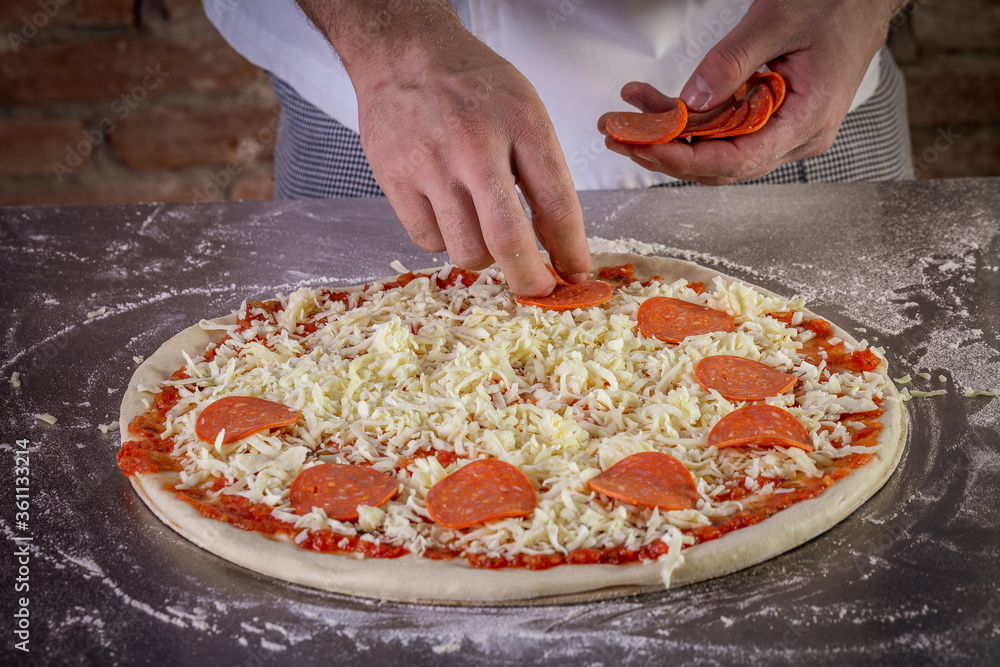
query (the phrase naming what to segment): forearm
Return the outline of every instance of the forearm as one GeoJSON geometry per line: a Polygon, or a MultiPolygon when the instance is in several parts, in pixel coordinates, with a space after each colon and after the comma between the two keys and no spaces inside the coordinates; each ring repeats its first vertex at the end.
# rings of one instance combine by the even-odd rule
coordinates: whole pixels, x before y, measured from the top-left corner
{"type": "Polygon", "coordinates": [[[369,74],[371,70],[402,65],[416,50],[425,56],[434,51],[444,52],[449,41],[469,35],[452,6],[447,0],[296,0],[307,16],[328,39],[336,50],[349,75],[355,81],[369,74]]]}

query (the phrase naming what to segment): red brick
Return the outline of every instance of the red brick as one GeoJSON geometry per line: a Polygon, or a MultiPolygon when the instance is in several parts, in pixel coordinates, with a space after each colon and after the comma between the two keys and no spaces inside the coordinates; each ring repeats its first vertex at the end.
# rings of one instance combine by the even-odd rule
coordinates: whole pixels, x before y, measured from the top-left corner
{"type": "Polygon", "coordinates": [[[201,0],[164,0],[163,7],[166,18],[172,21],[185,21],[193,19],[205,19],[206,17],[203,5],[201,0]]]}
{"type": "Polygon", "coordinates": [[[946,130],[920,129],[912,133],[914,160],[917,176],[921,178],[988,177],[1000,176],[1000,125],[990,127],[966,127],[952,128],[950,135],[946,130]]]}
{"type": "Polygon", "coordinates": [[[912,31],[912,22],[903,14],[898,14],[890,24],[890,28],[887,39],[887,43],[896,62],[901,65],[909,63],[916,59],[916,49],[912,31]]]}
{"type": "Polygon", "coordinates": [[[66,26],[107,28],[132,26],[134,22],[135,0],[4,0],[0,7],[0,24],[6,37],[9,31],[29,40],[33,38],[33,29],[42,29],[52,26],[66,26]]]}
{"type": "Polygon", "coordinates": [[[26,120],[0,120],[0,145],[3,149],[0,153],[0,175],[53,174],[53,163],[66,163],[68,154],[76,152],[80,160],[77,168],[87,168],[90,164],[93,145],[82,122],[68,119],[30,119],[26,120]],[[83,151],[78,151],[77,146],[82,142],[90,145],[83,151]]]}
{"type": "Polygon", "coordinates": [[[922,0],[911,17],[913,32],[918,52],[923,55],[937,55],[948,52],[962,52],[1000,50],[1000,4],[995,0],[922,0]]]}
{"type": "Polygon", "coordinates": [[[232,200],[268,200],[273,199],[274,185],[273,175],[269,173],[265,174],[249,174],[241,176],[234,180],[230,190],[229,197],[232,200]]]}
{"type": "Polygon", "coordinates": [[[912,126],[936,126],[967,123],[974,124],[986,124],[1000,121],[1000,95],[996,94],[1000,87],[1000,60],[984,56],[947,56],[918,62],[903,67],[906,82],[910,122],[912,126]]]}
{"type": "Polygon", "coordinates": [[[0,190],[0,206],[45,205],[80,205],[147,202],[156,201],[181,202],[194,200],[198,180],[188,175],[184,176],[168,173],[158,173],[139,178],[126,174],[109,174],[100,179],[95,178],[81,179],[72,183],[60,183],[54,179],[38,179],[18,184],[17,188],[7,183],[0,190]]]}
{"type": "MultiPolygon", "coordinates": [[[[89,101],[126,97],[122,102],[140,102],[145,98],[178,91],[203,92],[240,89],[255,80],[259,72],[218,37],[196,37],[181,41],[173,41],[157,36],[132,35],[121,37],[101,38],[84,42],[29,45],[18,53],[10,52],[0,55],[0,104],[29,105],[66,101],[89,101]]],[[[122,104],[116,121],[128,115],[128,107],[122,104]]]]}
{"type": "Polygon", "coordinates": [[[227,103],[195,110],[177,109],[162,109],[148,112],[138,111],[121,123],[111,136],[115,154],[128,166],[137,170],[151,170],[205,164],[248,163],[256,159],[271,157],[277,128],[278,106],[227,103]]]}

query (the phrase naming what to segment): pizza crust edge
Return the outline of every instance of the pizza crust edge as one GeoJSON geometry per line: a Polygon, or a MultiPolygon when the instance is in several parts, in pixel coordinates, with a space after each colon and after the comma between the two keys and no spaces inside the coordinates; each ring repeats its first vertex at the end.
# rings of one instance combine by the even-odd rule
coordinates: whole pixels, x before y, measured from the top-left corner
{"type": "MultiPolygon", "coordinates": [[[[260,574],[327,591],[380,599],[440,604],[546,604],[588,601],[663,590],[660,562],[619,565],[564,565],[537,571],[522,568],[482,569],[470,567],[464,559],[434,560],[411,556],[394,559],[372,559],[308,551],[293,544],[206,518],[165,487],[176,482],[175,473],[136,474],[129,478],[140,498],[158,518],[184,538],[219,557],[260,574]]],[[[883,486],[897,466],[906,442],[906,420],[900,397],[883,364],[875,372],[887,377],[891,395],[884,399],[879,451],[869,464],[855,470],[815,498],[800,502],[757,524],[728,533],[721,538],[683,549],[684,561],[671,576],[671,588],[733,573],[784,553],[825,532],[850,515],[883,486]]],[[[135,370],[122,402],[120,420],[123,441],[128,438],[127,424],[145,410],[138,387],[166,379],[184,363],[181,349],[193,356],[201,356],[209,343],[221,340],[222,332],[208,332],[195,325],[172,337],[135,370]]],[[[593,267],[632,264],[639,281],[655,275],[710,283],[717,275],[730,282],[736,279],[708,268],[678,259],[606,253],[592,255],[593,267]]],[[[856,347],[856,339],[831,321],[837,336],[856,347]]],[[[234,323],[234,314],[213,320],[218,323],[234,323]]],[[[741,280],[763,294],[774,293],[741,280]]]]}

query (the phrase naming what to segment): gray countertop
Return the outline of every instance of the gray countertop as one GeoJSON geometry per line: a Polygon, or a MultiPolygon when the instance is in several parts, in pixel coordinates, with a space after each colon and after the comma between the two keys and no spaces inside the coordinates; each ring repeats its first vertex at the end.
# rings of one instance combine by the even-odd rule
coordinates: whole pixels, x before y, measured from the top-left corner
{"type": "Polygon", "coordinates": [[[581,195],[593,248],[688,258],[786,295],[804,295],[812,309],[886,350],[893,376],[930,372],[911,387],[948,390],[947,396],[910,400],[908,448],[897,472],[873,499],[834,529],[791,552],[742,572],[683,588],[630,598],[584,604],[533,607],[449,608],[372,601],[319,592],[256,575],[202,551],[165,527],[145,508],[114,464],[120,436],[97,429],[115,420],[136,356],[148,356],[171,335],[203,318],[226,314],[247,298],[266,297],[304,285],[349,285],[392,274],[393,259],[413,269],[444,262],[411,244],[384,199],[355,200],[0,209],[2,300],[0,526],[4,537],[0,618],[4,663],[111,664],[286,664],[290,659],[387,664],[661,664],[798,663],[987,664],[1000,654],[1000,398],[965,398],[964,389],[1000,387],[1000,178],[906,183],[739,187],[592,192],[581,195]],[[19,523],[14,469],[28,460],[27,522],[19,523]],[[27,624],[29,654],[16,649],[18,623],[27,624]],[[56,425],[40,423],[36,412],[57,416],[56,425]],[[15,370],[22,376],[20,389],[6,382],[15,370]],[[26,607],[27,622],[13,616],[26,607]]]}

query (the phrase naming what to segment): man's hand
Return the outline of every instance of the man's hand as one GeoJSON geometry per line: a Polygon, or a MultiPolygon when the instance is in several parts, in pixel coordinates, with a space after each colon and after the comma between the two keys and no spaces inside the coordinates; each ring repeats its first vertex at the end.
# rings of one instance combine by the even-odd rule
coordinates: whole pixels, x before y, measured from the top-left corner
{"type": "MultiPolygon", "coordinates": [[[[786,163],[819,155],[830,149],[872,58],[885,39],[889,21],[902,0],[812,0],[808,2],[789,2],[782,0],[756,0],[740,23],[705,56],[679,96],[693,110],[706,110],[726,101],[751,74],[765,64],[785,78],[788,88],[784,103],[772,119],[758,132],[723,140],[696,141],[690,144],[678,141],[646,146],[627,145],[606,136],[606,146],[645,167],[682,179],[713,185],[741,182],[763,175],[786,163]]],[[[628,83],[622,89],[622,99],[647,113],[672,109],[675,103],[647,83],[628,83]]],[[[602,117],[598,129],[606,134],[602,117]]]]}
{"type": "Polygon", "coordinates": [[[464,268],[481,269],[496,261],[514,292],[527,297],[548,294],[555,285],[554,277],[544,264],[536,246],[535,235],[550,254],[554,269],[569,282],[583,282],[591,266],[581,209],[566,162],[546,110],[531,84],[511,65],[468,32],[447,1],[298,0],[312,20],[328,35],[344,64],[357,92],[361,141],[376,178],[412,239],[428,252],[448,251],[453,262],[464,268]],[[524,211],[515,186],[519,186],[533,214],[530,221],[524,211]]]}

